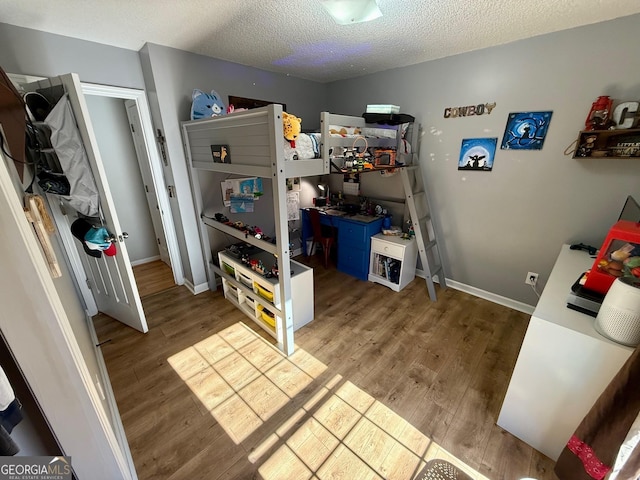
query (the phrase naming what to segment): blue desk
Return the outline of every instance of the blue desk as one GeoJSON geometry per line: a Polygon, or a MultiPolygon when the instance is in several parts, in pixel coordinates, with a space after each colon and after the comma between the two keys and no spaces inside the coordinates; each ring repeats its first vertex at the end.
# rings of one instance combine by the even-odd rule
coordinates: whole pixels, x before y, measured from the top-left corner
{"type": "MultiPolygon", "coordinates": [[[[371,244],[370,238],[381,231],[383,217],[370,217],[359,215],[333,215],[322,211],[321,224],[337,228],[337,237],[338,259],[337,266],[338,270],[366,281],[368,280],[369,266],[369,260],[371,244]]],[[[307,248],[307,240],[311,240],[313,236],[313,231],[308,209],[302,209],[302,250],[304,255],[308,255],[307,248]]]]}

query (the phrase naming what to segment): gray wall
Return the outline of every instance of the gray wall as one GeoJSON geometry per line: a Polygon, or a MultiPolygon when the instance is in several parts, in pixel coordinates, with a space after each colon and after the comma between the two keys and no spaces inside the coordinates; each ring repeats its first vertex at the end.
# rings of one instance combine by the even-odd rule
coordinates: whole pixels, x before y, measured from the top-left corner
{"type": "Polygon", "coordinates": [[[121,226],[129,235],[126,245],[131,261],[135,262],[159,256],[159,252],[139,165],[129,126],[124,100],[115,98],[90,95],[85,95],[94,130],[121,226]]]}
{"type": "MultiPolygon", "coordinates": [[[[204,284],[206,279],[197,227],[197,216],[201,212],[194,212],[186,160],[184,154],[180,123],[190,119],[191,95],[195,87],[204,91],[216,90],[227,104],[229,95],[286,103],[288,111],[302,118],[304,129],[319,129],[320,114],[326,103],[326,85],[268,72],[237,64],[148,43],[140,52],[140,56],[150,102],[155,127],[163,130],[167,143],[167,151],[171,165],[165,172],[168,184],[176,186],[177,198],[172,200],[172,208],[177,230],[186,278],[195,285],[204,284]]],[[[272,200],[264,198],[265,204],[272,200]]]]}
{"type": "Polygon", "coordinates": [[[217,90],[226,101],[228,94],[286,102],[289,111],[303,117],[305,129],[317,129],[320,110],[360,115],[367,103],[394,103],[415,116],[425,129],[420,156],[441,236],[447,276],[459,282],[529,304],[535,303],[535,295],[523,282],[527,271],[537,271],[544,285],[562,243],[580,241],[599,246],[628,193],[640,198],[640,163],[635,160],[574,160],[561,152],[576,138],[594,98],[605,93],[619,100],[640,99],[640,61],[635,51],[639,15],[615,20],[351,80],[322,85],[151,44],[139,53],[31,30],[0,24],[0,65],[9,72],[49,76],[75,70],[84,81],[140,88],[146,84],[156,127],[164,129],[172,167],[166,171],[167,183],[177,185],[178,200],[171,207],[180,206],[176,220],[186,277],[198,284],[205,272],[198,254],[196,213],[192,207],[179,123],[188,119],[191,89],[217,90]],[[553,110],[553,120],[543,150],[519,152],[497,150],[493,173],[459,172],[456,167],[462,138],[495,136],[501,140],[508,112],[553,110]],[[490,116],[443,119],[443,108],[496,101],[498,105],[490,116]]]}
{"type": "Polygon", "coordinates": [[[0,65],[6,72],[11,73],[48,77],[68,73],[78,73],[81,81],[86,82],[142,89],[144,85],[140,64],[137,52],[73,38],[0,23],[0,65]]]}
{"type": "Polygon", "coordinates": [[[414,115],[423,127],[420,157],[440,235],[447,277],[467,285],[528,304],[535,304],[536,296],[524,282],[527,271],[540,272],[540,286],[544,285],[563,243],[583,242],[599,247],[611,225],[615,222],[627,195],[640,198],[640,160],[585,159],[576,160],[562,153],[577,138],[593,101],[600,95],[609,95],[619,101],[640,100],[640,58],[637,54],[639,15],[616,20],[542,36],[509,44],[329,85],[329,109],[338,113],[359,114],[371,103],[399,104],[404,112],[414,115]],[[553,110],[550,128],[542,151],[497,150],[493,169],[490,173],[457,171],[462,138],[497,137],[501,143],[508,113],[553,110]],[[446,107],[464,106],[496,101],[497,105],[491,115],[445,119],[442,114],[446,107]]]}

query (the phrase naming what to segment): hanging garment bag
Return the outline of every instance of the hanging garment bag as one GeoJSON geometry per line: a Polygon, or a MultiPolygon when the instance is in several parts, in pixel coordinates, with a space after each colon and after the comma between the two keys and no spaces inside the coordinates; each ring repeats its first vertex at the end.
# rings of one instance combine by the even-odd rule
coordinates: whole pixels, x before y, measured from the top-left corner
{"type": "Polygon", "coordinates": [[[46,118],[45,122],[51,130],[51,143],[57,155],[64,174],[70,185],[70,196],[62,197],[67,204],[86,216],[97,216],[99,212],[99,195],[81,137],[76,125],[73,113],[67,96],[63,95],[46,118]]]}

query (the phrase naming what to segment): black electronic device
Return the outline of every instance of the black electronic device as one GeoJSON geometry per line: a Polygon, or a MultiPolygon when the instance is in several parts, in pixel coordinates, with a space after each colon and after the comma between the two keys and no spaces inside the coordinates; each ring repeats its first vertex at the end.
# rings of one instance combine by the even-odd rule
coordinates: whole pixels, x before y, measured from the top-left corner
{"type": "Polygon", "coordinates": [[[350,203],[345,203],[343,207],[347,215],[353,215],[359,213],[361,208],[360,204],[350,203]]]}
{"type": "Polygon", "coordinates": [[[583,273],[572,286],[567,299],[567,307],[569,308],[591,316],[596,317],[605,296],[597,292],[585,288],[581,283],[585,275],[583,273]]]}
{"type": "Polygon", "coordinates": [[[573,250],[583,250],[587,251],[590,255],[595,255],[597,251],[595,247],[581,243],[577,244],[574,244],[570,245],[570,249],[573,250]]]}
{"type": "Polygon", "coordinates": [[[242,242],[234,244],[225,247],[225,251],[234,258],[239,259],[246,255],[252,255],[262,250],[259,249],[259,248],[247,243],[242,242]]]}

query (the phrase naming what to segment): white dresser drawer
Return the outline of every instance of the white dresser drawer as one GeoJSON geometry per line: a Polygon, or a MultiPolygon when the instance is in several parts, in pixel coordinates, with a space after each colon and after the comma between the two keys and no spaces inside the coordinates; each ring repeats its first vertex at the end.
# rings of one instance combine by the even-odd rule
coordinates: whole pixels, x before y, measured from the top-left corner
{"type": "Polygon", "coordinates": [[[372,242],[372,251],[383,254],[388,256],[402,259],[403,257],[405,247],[401,245],[397,245],[378,239],[374,238],[372,242]]]}

